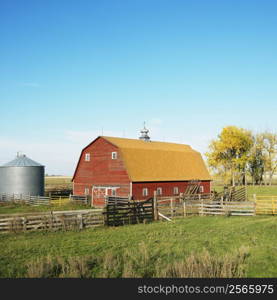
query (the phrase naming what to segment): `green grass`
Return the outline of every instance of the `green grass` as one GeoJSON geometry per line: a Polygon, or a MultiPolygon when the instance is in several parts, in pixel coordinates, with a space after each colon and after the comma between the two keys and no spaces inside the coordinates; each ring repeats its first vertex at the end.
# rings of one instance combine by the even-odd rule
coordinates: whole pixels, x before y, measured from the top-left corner
{"type": "Polygon", "coordinates": [[[254,277],[277,277],[277,217],[198,217],[194,216],[181,219],[177,219],[172,222],[160,222],[112,228],[101,228],[85,230],[80,232],[33,232],[17,234],[0,234],[1,249],[0,254],[0,277],[49,277],[53,276],[88,277],[138,277],[189,276],[212,276],[228,277],[230,272],[235,276],[254,277]],[[193,272],[188,269],[193,265],[193,272]]]}
{"type": "Polygon", "coordinates": [[[34,206],[21,204],[9,203],[11,204],[0,205],[0,214],[4,214],[23,213],[39,212],[54,211],[73,210],[90,209],[91,207],[87,205],[78,204],[72,203],[64,204],[60,206],[58,205],[46,205],[34,206]]]}

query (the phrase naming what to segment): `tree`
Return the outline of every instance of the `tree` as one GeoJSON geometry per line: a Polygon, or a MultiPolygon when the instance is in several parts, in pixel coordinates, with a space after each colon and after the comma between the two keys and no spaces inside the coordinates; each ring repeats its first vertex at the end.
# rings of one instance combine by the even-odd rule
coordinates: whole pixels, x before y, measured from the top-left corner
{"type": "Polygon", "coordinates": [[[265,171],[268,175],[269,179],[268,182],[270,186],[272,183],[273,176],[277,170],[277,133],[265,132],[261,134],[261,138],[263,141],[263,153],[265,157],[265,171]]]}
{"type": "Polygon", "coordinates": [[[264,141],[261,135],[260,134],[256,134],[253,138],[253,145],[250,151],[250,153],[248,161],[248,169],[250,174],[252,178],[252,183],[253,185],[257,184],[261,184],[263,180],[263,176],[265,171],[265,166],[266,160],[265,156],[263,152],[264,146],[264,141]]]}
{"type": "Polygon", "coordinates": [[[234,187],[236,181],[241,181],[241,177],[245,183],[246,177],[246,166],[248,161],[249,155],[250,150],[253,144],[253,138],[251,132],[242,128],[234,126],[228,126],[223,128],[217,139],[212,141],[209,146],[209,150],[206,154],[208,161],[209,166],[214,169],[218,172],[224,175],[225,179],[229,177],[229,181],[230,179],[234,187]]]}

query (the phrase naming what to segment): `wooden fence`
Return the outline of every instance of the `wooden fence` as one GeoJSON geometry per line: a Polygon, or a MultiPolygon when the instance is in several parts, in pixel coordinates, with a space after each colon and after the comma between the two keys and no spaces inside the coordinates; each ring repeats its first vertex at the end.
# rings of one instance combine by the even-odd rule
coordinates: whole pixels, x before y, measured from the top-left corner
{"type": "Polygon", "coordinates": [[[105,224],[109,226],[118,226],[128,224],[134,224],[152,221],[154,218],[153,197],[145,201],[135,201],[128,198],[112,197],[107,197],[106,202],[106,209],[104,213],[106,217],[105,224]]]}
{"type": "Polygon", "coordinates": [[[0,204],[7,204],[12,202],[13,203],[32,205],[33,206],[46,205],[61,206],[65,204],[72,203],[84,204],[85,205],[89,204],[89,197],[87,196],[77,196],[73,195],[65,196],[61,196],[51,195],[47,197],[43,196],[35,196],[20,194],[0,194],[0,204]]]}
{"type": "Polygon", "coordinates": [[[253,198],[253,200],[256,204],[256,214],[259,215],[276,215],[277,213],[277,196],[256,196],[254,193],[253,198]]]}
{"type": "Polygon", "coordinates": [[[199,205],[199,215],[219,215],[240,216],[251,216],[255,215],[255,203],[253,202],[239,202],[241,201],[233,202],[229,202],[231,201],[215,203],[214,202],[206,203],[203,200],[199,205]]]}
{"type": "Polygon", "coordinates": [[[45,212],[41,213],[7,214],[0,214],[0,233],[15,232],[35,231],[42,230],[52,231],[63,230],[80,230],[85,228],[89,228],[104,225],[104,217],[102,209],[87,209],[89,210],[57,211],[45,212]]]}
{"type": "Polygon", "coordinates": [[[156,202],[157,215],[157,219],[171,219],[175,217],[182,217],[190,215],[228,215],[233,216],[237,215],[246,216],[251,216],[255,215],[255,202],[251,201],[223,201],[223,198],[219,201],[215,201],[207,198],[200,198],[202,197],[188,199],[185,197],[176,196],[174,197],[160,197],[154,198],[154,202],[156,202]]]}
{"type": "Polygon", "coordinates": [[[16,203],[22,203],[30,205],[50,205],[51,198],[42,196],[35,196],[20,194],[0,194],[0,204],[6,204],[11,202],[16,203]]]}

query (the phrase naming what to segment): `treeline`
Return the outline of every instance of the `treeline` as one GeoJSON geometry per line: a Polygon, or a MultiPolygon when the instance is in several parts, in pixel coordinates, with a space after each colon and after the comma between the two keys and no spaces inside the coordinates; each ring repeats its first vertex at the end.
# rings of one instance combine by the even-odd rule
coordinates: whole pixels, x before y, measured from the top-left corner
{"type": "Polygon", "coordinates": [[[251,178],[251,184],[261,184],[272,185],[273,178],[277,171],[277,133],[270,132],[268,131],[255,134],[249,130],[233,126],[228,126],[223,129],[216,139],[212,140],[209,146],[209,150],[206,154],[208,165],[212,172],[224,179],[224,183],[229,183],[233,185],[247,184],[247,178],[251,178]]]}

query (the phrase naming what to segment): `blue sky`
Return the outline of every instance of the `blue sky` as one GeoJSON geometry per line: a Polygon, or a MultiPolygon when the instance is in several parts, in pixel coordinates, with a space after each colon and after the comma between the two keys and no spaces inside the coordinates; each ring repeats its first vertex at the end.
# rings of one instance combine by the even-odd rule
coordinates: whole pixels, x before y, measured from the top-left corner
{"type": "Polygon", "coordinates": [[[13,159],[17,151],[22,151],[35,160],[46,165],[46,173],[72,175],[81,149],[100,134],[136,138],[145,120],[153,140],[187,143],[204,154],[210,142],[225,125],[235,125],[257,131],[269,130],[276,131],[277,127],[277,1],[264,1],[227,1],[146,0],[56,1],[0,0],[0,106],[1,110],[0,125],[0,164],[13,159]]]}

